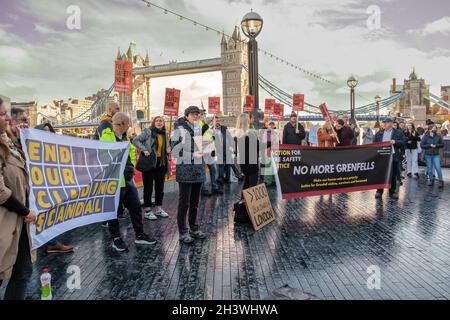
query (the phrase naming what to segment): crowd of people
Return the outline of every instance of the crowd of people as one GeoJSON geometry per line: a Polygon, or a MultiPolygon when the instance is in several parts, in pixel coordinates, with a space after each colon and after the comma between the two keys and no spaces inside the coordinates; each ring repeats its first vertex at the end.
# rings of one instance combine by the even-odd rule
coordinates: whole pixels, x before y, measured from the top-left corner
{"type": "MultiPolygon", "coordinates": [[[[106,142],[129,142],[129,153],[122,177],[117,218],[103,223],[109,230],[112,248],[119,252],[127,251],[128,247],[121,235],[119,221],[129,217],[134,231],[136,245],[154,245],[158,240],[144,232],[144,218],[152,221],[169,217],[163,205],[165,182],[173,160],[176,164],[176,181],[179,187],[178,196],[177,221],[180,243],[189,244],[207,237],[199,222],[198,213],[200,198],[223,194],[222,187],[234,181],[243,181],[243,190],[257,185],[260,181],[271,187],[276,184],[271,159],[271,150],[280,144],[299,145],[314,145],[327,148],[392,141],[394,150],[390,196],[398,199],[398,187],[401,183],[403,156],[407,161],[406,172],[408,177],[419,177],[419,160],[424,159],[427,165],[426,176],[430,186],[437,180],[439,187],[444,187],[439,152],[444,146],[442,137],[446,132],[438,132],[436,125],[430,124],[426,127],[386,119],[376,133],[369,127],[360,128],[355,124],[349,124],[346,118],[326,122],[317,131],[317,143],[312,143],[312,136],[298,120],[297,114],[293,113],[280,135],[274,122],[267,118],[260,122],[255,120],[253,114],[243,113],[239,115],[234,130],[224,126],[217,115],[208,120],[205,110],[195,106],[187,106],[183,116],[176,120],[171,134],[167,131],[164,116],[154,117],[149,128],[144,128],[140,134],[130,134],[131,119],[126,113],[120,112],[120,106],[115,102],[109,102],[106,111],[94,133],[93,139],[106,142]],[[135,170],[142,172],[143,184],[143,204],[134,181],[135,170]]],[[[32,272],[32,262],[36,255],[30,246],[29,225],[36,220],[36,213],[30,211],[28,202],[29,188],[25,157],[20,145],[20,128],[28,128],[29,121],[25,111],[15,109],[9,114],[1,100],[0,102],[0,285],[3,279],[9,279],[4,299],[24,299],[27,282],[32,272]]],[[[46,252],[72,252],[74,246],[63,244],[58,238],[47,243],[46,252]]],[[[55,132],[51,124],[42,124],[37,129],[55,132]]],[[[377,190],[376,197],[380,198],[384,190],[377,190]]]]}

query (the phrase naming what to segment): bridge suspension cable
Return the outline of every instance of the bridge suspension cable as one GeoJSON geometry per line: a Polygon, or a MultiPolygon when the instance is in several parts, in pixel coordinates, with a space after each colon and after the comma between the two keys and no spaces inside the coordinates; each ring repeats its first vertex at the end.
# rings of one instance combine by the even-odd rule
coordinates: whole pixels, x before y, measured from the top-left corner
{"type": "Polygon", "coordinates": [[[105,95],[98,99],[92,104],[90,108],[79,115],[67,121],[63,121],[63,124],[72,125],[78,123],[82,123],[92,118],[92,115],[97,114],[101,107],[105,104],[107,100],[114,88],[114,84],[112,84],[105,95]]]}

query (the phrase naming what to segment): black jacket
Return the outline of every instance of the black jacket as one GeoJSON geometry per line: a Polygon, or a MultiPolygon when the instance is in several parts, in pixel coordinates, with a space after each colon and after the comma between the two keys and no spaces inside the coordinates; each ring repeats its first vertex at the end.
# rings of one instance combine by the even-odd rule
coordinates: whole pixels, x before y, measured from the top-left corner
{"type": "Polygon", "coordinates": [[[412,133],[407,132],[406,135],[407,141],[406,139],[406,144],[405,148],[411,150],[413,150],[418,148],[418,143],[421,139],[417,132],[416,131],[414,136],[412,133]]]}
{"type": "MultiPolygon", "coordinates": [[[[391,140],[395,140],[394,148],[395,152],[394,157],[394,161],[400,161],[402,157],[401,148],[404,147],[405,143],[405,137],[402,131],[398,129],[391,129],[393,130],[391,140]]],[[[374,143],[383,142],[383,138],[384,132],[386,130],[381,130],[377,132],[375,136],[374,143]]]]}
{"type": "Polygon", "coordinates": [[[177,120],[174,124],[174,135],[172,138],[172,155],[177,160],[176,165],[176,181],[180,183],[204,183],[205,175],[204,163],[197,163],[194,159],[194,152],[197,149],[194,140],[194,131],[184,117],[177,120]],[[184,148],[188,153],[187,157],[183,154],[184,148]],[[190,151],[185,149],[190,147],[190,151]],[[185,162],[181,160],[188,160],[185,162]]]}
{"type": "Polygon", "coordinates": [[[304,127],[299,123],[298,126],[299,133],[297,135],[295,131],[296,129],[295,125],[292,125],[290,121],[284,126],[283,133],[283,144],[301,145],[303,138],[304,140],[306,135],[304,127]]]}
{"type": "Polygon", "coordinates": [[[347,126],[344,126],[340,129],[336,129],[337,137],[338,135],[339,143],[335,146],[348,146],[352,145],[353,140],[355,135],[353,130],[351,127],[347,126]]]}

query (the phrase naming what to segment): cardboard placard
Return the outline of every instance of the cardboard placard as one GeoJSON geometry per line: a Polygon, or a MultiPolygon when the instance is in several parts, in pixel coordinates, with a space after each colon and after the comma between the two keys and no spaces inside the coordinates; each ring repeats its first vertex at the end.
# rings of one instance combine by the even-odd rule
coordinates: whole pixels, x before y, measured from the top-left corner
{"type": "Polygon", "coordinates": [[[115,88],[115,92],[120,92],[130,94],[133,92],[133,78],[132,73],[133,63],[130,61],[123,61],[119,60],[115,62],[115,83],[114,81],[115,88]]]}
{"type": "Polygon", "coordinates": [[[208,113],[211,114],[216,114],[220,113],[220,97],[209,97],[208,100],[208,113]]]}
{"type": "Polygon", "coordinates": [[[271,202],[269,197],[267,191],[265,184],[259,184],[257,186],[243,190],[243,192],[246,208],[253,225],[256,232],[276,219],[275,213],[273,210],[271,202]]]}
{"type": "Polygon", "coordinates": [[[274,111],[274,105],[276,104],[276,100],[274,99],[265,99],[265,111],[264,111],[266,114],[273,115],[274,111]]]}
{"type": "Polygon", "coordinates": [[[166,88],[165,96],[164,109],[164,115],[169,116],[178,116],[180,99],[180,90],[168,88],[166,88]]]}
{"type": "Polygon", "coordinates": [[[245,97],[244,108],[243,112],[253,112],[254,110],[254,96],[252,95],[248,95],[245,97]]]}
{"type": "Polygon", "coordinates": [[[292,111],[297,111],[295,112],[304,111],[304,94],[294,94],[293,97],[293,107],[292,111]]]}

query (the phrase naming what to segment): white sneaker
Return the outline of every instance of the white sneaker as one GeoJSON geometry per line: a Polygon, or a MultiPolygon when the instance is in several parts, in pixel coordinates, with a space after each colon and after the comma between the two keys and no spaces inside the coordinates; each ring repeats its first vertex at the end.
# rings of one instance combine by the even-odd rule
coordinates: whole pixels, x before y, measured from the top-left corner
{"type": "Polygon", "coordinates": [[[155,214],[155,215],[160,217],[165,218],[169,217],[169,215],[161,208],[159,208],[155,214]]]}
{"type": "Polygon", "coordinates": [[[148,211],[150,212],[146,212],[144,215],[145,218],[151,220],[156,220],[158,219],[153,212],[154,211],[148,211]]]}

